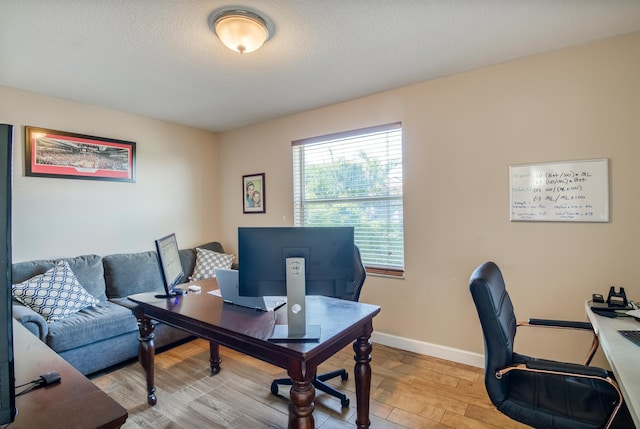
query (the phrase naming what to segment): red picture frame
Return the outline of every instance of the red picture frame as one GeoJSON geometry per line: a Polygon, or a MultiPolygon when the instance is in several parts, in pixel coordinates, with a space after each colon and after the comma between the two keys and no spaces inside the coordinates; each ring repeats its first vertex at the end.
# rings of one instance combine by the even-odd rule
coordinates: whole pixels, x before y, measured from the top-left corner
{"type": "Polygon", "coordinates": [[[27,176],[79,179],[135,182],[135,157],[136,143],[132,142],[48,129],[25,126],[25,172],[27,176]]]}

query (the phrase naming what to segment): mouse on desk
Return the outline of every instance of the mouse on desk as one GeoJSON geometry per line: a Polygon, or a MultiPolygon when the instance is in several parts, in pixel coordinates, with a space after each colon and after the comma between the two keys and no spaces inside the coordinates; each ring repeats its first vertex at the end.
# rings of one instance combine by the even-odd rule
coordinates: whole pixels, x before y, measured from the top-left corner
{"type": "Polygon", "coordinates": [[[605,310],[601,310],[597,308],[591,308],[592,311],[596,314],[600,316],[611,318],[614,318],[618,317],[618,313],[614,311],[605,310]]]}

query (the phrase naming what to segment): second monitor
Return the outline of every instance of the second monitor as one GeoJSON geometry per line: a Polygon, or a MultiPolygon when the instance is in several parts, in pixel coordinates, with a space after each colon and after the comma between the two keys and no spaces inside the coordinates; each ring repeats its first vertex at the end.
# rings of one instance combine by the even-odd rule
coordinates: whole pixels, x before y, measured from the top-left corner
{"type": "Polygon", "coordinates": [[[179,251],[175,234],[175,232],[155,241],[156,248],[158,256],[161,274],[164,282],[165,294],[159,294],[155,296],[158,298],[167,298],[184,294],[186,291],[178,287],[185,277],[179,255],[179,251]]]}
{"type": "Polygon", "coordinates": [[[246,296],[287,295],[288,320],[287,334],[284,339],[313,339],[319,336],[318,327],[306,325],[305,295],[321,295],[335,297],[343,297],[354,293],[354,227],[259,227],[259,228],[238,228],[239,278],[239,294],[246,296]]]}

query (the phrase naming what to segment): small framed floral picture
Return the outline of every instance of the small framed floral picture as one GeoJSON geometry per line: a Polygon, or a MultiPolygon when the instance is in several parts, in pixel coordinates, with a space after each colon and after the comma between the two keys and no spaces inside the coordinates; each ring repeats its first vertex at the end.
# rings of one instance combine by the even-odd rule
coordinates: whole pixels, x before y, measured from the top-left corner
{"type": "Polygon", "coordinates": [[[265,184],[265,176],[264,172],[259,174],[245,175],[243,177],[243,213],[266,213],[265,184]]]}

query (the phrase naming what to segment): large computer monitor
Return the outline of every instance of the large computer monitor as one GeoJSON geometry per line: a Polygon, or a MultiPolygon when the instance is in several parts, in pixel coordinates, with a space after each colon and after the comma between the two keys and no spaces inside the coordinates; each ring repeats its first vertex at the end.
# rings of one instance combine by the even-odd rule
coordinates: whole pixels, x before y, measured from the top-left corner
{"type": "Polygon", "coordinates": [[[354,227],[239,227],[238,232],[239,276],[239,294],[245,296],[261,296],[286,295],[286,259],[292,257],[305,257],[305,266],[306,294],[339,297],[353,293],[354,282],[354,227]]]}
{"type": "Polygon", "coordinates": [[[11,202],[12,198],[12,148],[13,126],[0,123],[0,425],[12,422],[16,416],[15,395],[12,302],[11,292],[12,278],[11,202]]]}
{"type": "Polygon", "coordinates": [[[185,277],[180,259],[176,236],[172,233],[155,241],[156,248],[158,255],[160,265],[160,269],[163,279],[165,294],[155,295],[159,298],[166,298],[178,295],[182,295],[186,291],[176,286],[182,282],[185,277]]]}
{"type": "Polygon", "coordinates": [[[318,327],[306,325],[305,295],[319,295],[339,297],[353,293],[355,268],[354,259],[354,227],[240,227],[238,232],[239,276],[239,294],[246,296],[261,296],[286,295],[288,311],[288,333],[285,338],[317,339],[319,335],[318,327]]]}

